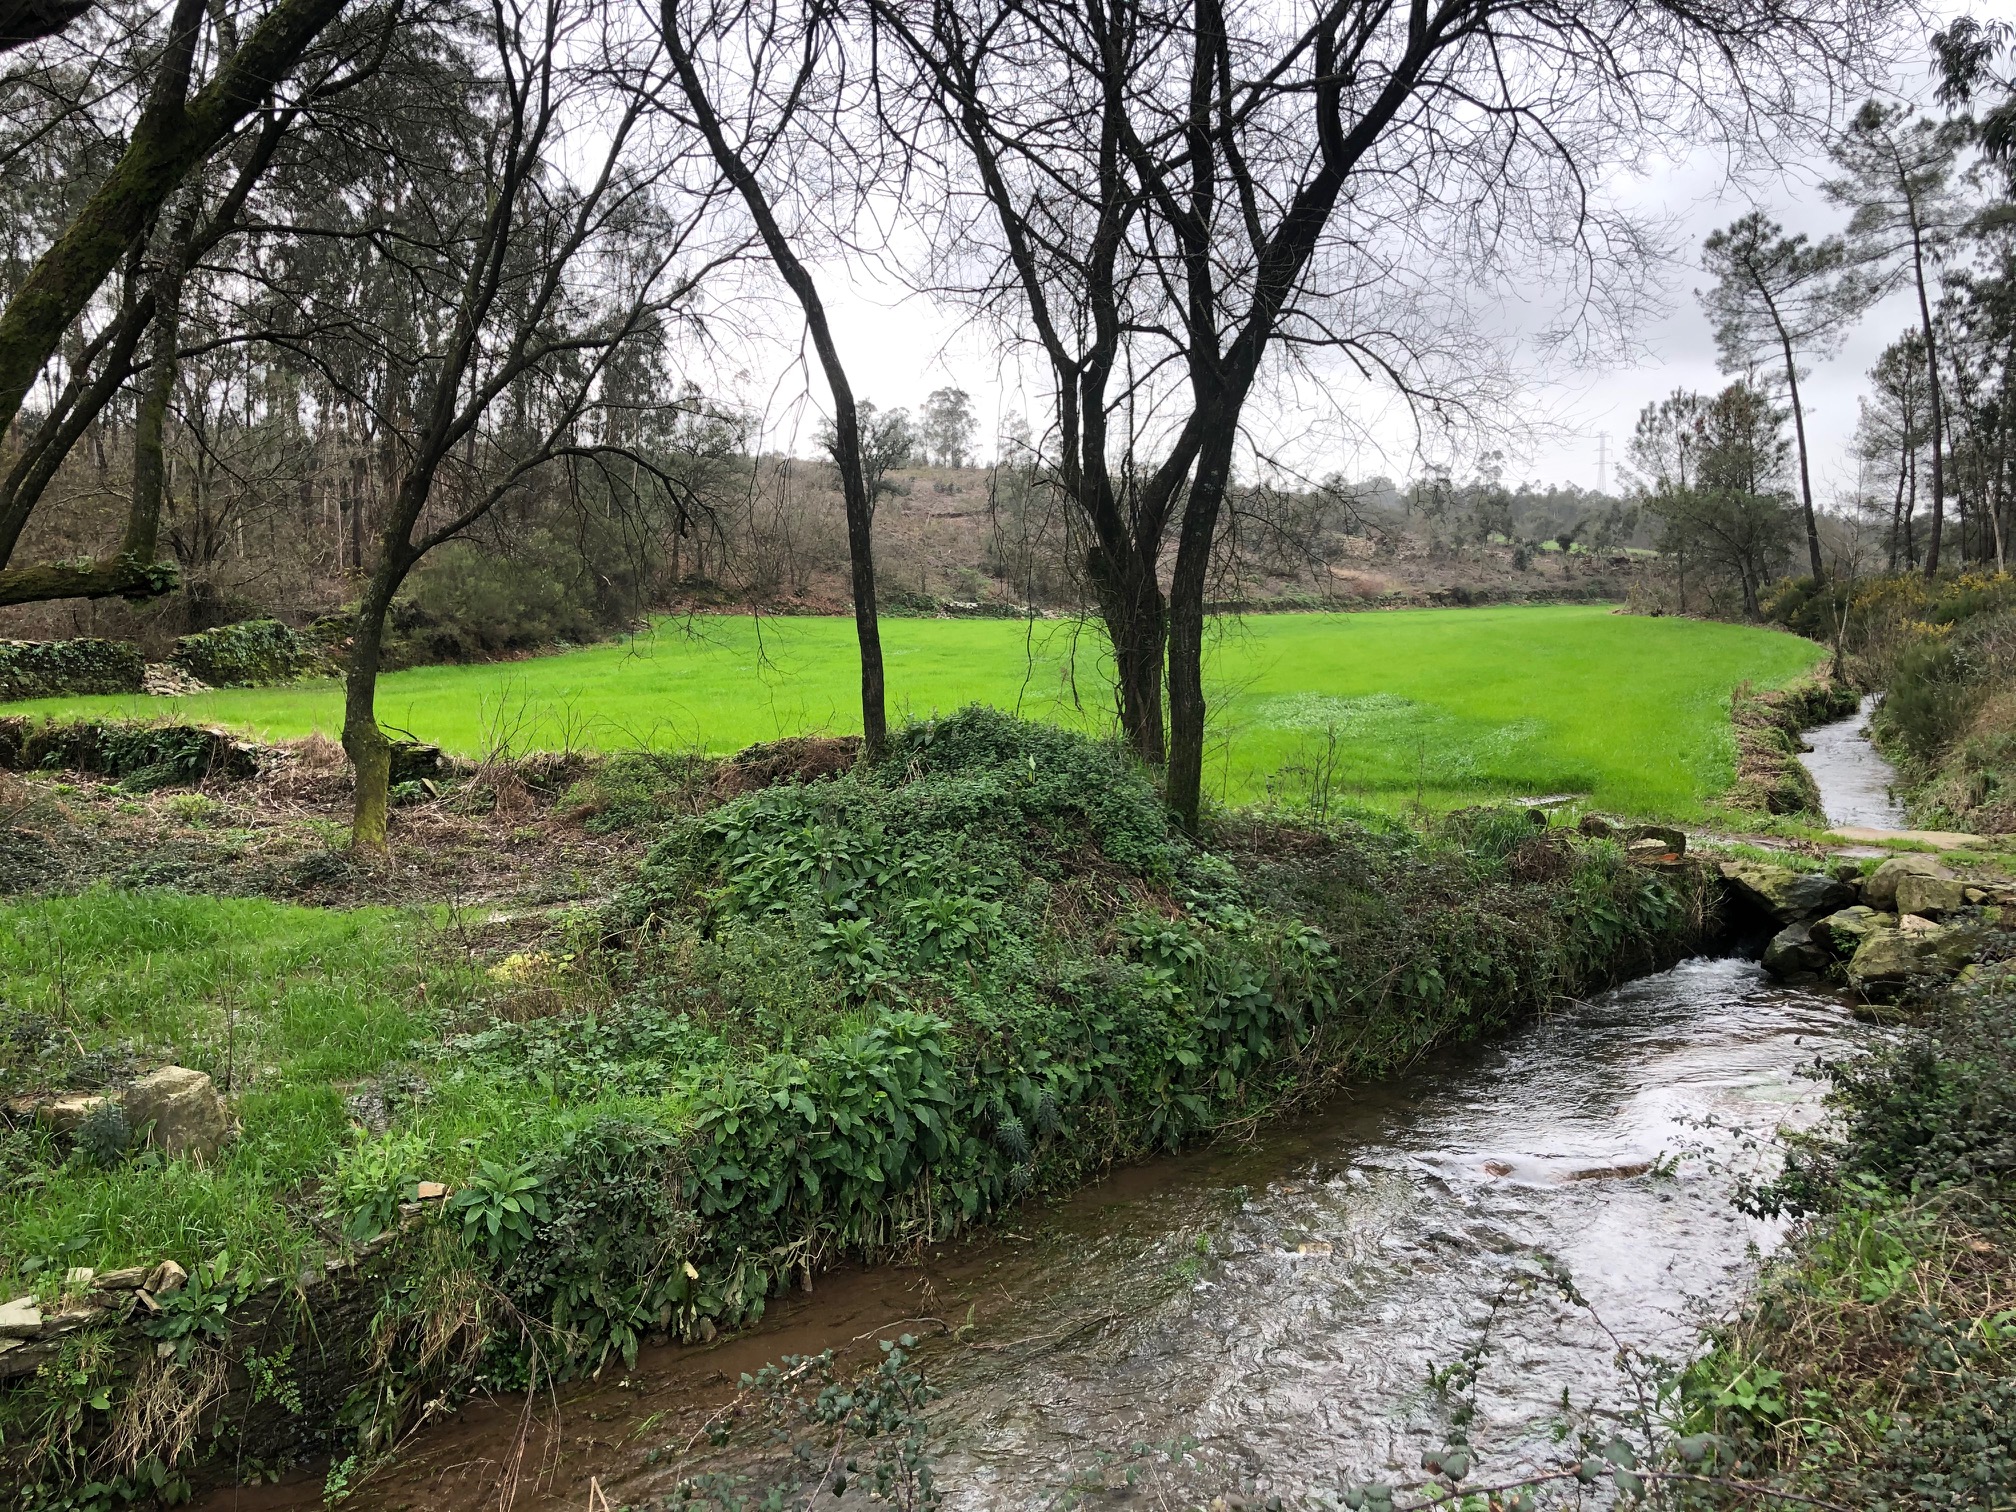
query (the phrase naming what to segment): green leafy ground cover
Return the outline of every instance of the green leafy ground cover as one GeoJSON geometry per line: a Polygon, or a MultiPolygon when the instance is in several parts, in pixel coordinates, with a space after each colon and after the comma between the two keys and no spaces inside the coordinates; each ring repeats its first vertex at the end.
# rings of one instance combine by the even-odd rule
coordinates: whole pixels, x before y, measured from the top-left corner
{"type": "MultiPolygon", "coordinates": [[[[1123,1160],[1188,1143],[1493,1028],[1685,950],[1702,923],[1696,882],[1627,866],[1613,845],[1539,833],[1516,809],[1455,814],[1430,833],[1380,820],[1293,827],[1251,817],[1227,821],[1201,846],[1172,831],[1151,785],[1110,750],[1065,731],[976,709],[904,732],[891,762],[816,785],[765,789],[672,823],[613,903],[566,913],[504,960],[468,951],[453,919],[384,910],[342,913],[163,892],[94,892],[9,905],[0,916],[9,1093],[115,1081],[171,1058],[230,1081],[244,1135],[208,1166],[20,1128],[7,1137],[0,1203],[0,1282],[53,1295],[65,1268],[179,1259],[203,1282],[139,1341],[171,1343],[176,1370],[250,1373],[289,1349],[305,1361],[283,1437],[230,1447],[261,1463],[345,1445],[369,1457],[437,1393],[588,1369],[657,1333],[694,1338],[753,1319],[789,1277],[938,1239],[1123,1160]],[[456,1192],[401,1243],[360,1337],[286,1310],[254,1340],[235,1339],[189,1311],[389,1228],[423,1179],[456,1192]]],[[[74,1367],[0,1395],[0,1440],[16,1481],[56,1486],[110,1473],[108,1442],[132,1465],[174,1458],[131,1426],[145,1414],[129,1358],[75,1335],[74,1367]]]]}
{"type": "MultiPolygon", "coordinates": [[[[1605,810],[1690,819],[1731,783],[1736,759],[1728,725],[1729,692],[1740,681],[1776,688],[1806,672],[1823,653],[1813,643],[1782,633],[1726,624],[1613,614],[1601,605],[1264,616],[1220,624],[1206,678],[1216,717],[1210,755],[1214,795],[1233,804],[1269,794],[1399,808],[1417,800],[1444,810],[1493,796],[1583,793],[1605,810]]],[[[468,756],[509,748],[698,748],[719,753],[789,734],[858,730],[851,620],[720,616],[658,622],[650,637],[517,663],[417,668],[384,678],[378,707],[385,724],[468,756]]],[[[1100,634],[1076,623],[890,619],[883,627],[893,711],[920,718],[975,702],[1101,734],[1110,726],[1110,675],[1100,634]]],[[[152,714],[226,723],[274,740],[337,730],[341,690],[331,681],[167,699],[105,697],[36,701],[9,712],[152,714]]]]}

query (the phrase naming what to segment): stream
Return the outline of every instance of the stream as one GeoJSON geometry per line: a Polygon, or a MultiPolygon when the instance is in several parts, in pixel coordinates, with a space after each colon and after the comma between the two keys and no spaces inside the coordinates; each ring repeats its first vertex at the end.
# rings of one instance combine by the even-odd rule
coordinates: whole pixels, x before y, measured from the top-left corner
{"type": "MultiPolygon", "coordinates": [[[[1747,961],[1696,959],[1553,1015],[1488,1045],[1439,1055],[1413,1073],[1236,1145],[1134,1167],[974,1244],[901,1266],[842,1272],[775,1304],[761,1329],[707,1348],[660,1348],[553,1403],[483,1402],[424,1432],[349,1504],[372,1509],[498,1509],[511,1471],[516,1509],[588,1508],[591,1477],[614,1506],[650,1507],[696,1464],[646,1453],[689,1436],[744,1369],[829,1347],[862,1351],[907,1329],[924,1340],[919,1359],[944,1396],[930,1408],[939,1440],[938,1477],[948,1508],[1033,1508],[1136,1481],[1188,1502],[1230,1491],[1286,1496],[1335,1488],[1342,1479],[1417,1480],[1420,1452],[1443,1443],[1450,1411],[1427,1377],[1484,1343],[1471,1434],[1486,1473],[1560,1463],[1556,1433],[1618,1424],[1636,1388],[1614,1363],[1618,1343],[1675,1362],[1691,1352],[1703,1321],[1731,1309],[1777,1231],[1729,1205],[1734,1180],[1763,1161],[1756,1138],[1817,1117],[1819,1087],[1801,1074],[1817,1056],[1853,1043],[1855,1022],[1836,998],[1772,985],[1747,961]],[[1544,1255],[1571,1274],[1590,1307],[1572,1306],[1541,1276],[1544,1255]],[[971,1318],[963,1343],[946,1333],[971,1318]]],[[[316,1506],[320,1486],[302,1483],[214,1494],[213,1510],[316,1506]]]]}
{"type": "MultiPolygon", "coordinates": [[[[745,1370],[829,1348],[865,1361],[879,1340],[913,1332],[923,1370],[943,1394],[931,1407],[938,1484],[949,1509],[1015,1509],[1331,1492],[1351,1480],[1418,1481],[1421,1451],[1446,1443],[1452,1403],[1430,1385],[1430,1372],[1475,1357],[1474,1480],[1560,1464],[1562,1437],[1623,1425],[1640,1389],[1617,1356],[1684,1361],[1705,1323],[1732,1310],[1779,1231],[1732,1208],[1734,1183],[1771,1162],[1762,1140],[1819,1118],[1821,1086],[1806,1075],[1817,1057],[1849,1051],[1862,1033],[1839,998],[1770,983],[1752,962],[1693,959],[1480,1045],[1441,1053],[1398,1080],[1352,1091],[1318,1114],[1262,1128],[1251,1140],[1147,1163],[910,1265],[844,1270],[775,1303],[759,1329],[706,1346],[658,1348],[554,1399],[483,1401],[421,1431],[344,1505],[375,1512],[532,1512],[656,1506],[686,1473],[721,1466],[679,1455],[745,1370]],[[1569,1302],[1548,1269],[1569,1274],[1587,1305],[1569,1302]]],[[[1888,769],[1861,735],[1865,714],[1809,733],[1830,820],[1889,824],[1888,769]]],[[[198,1504],[212,1512],[319,1508],[320,1480],[217,1491],[198,1504]]]]}
{"type": "Polygon", "coordinates": [[[1799,756],[1820,789],[1825,816],[1830,825],[1894,830],[1909,827],[1905,810],[1892,795],[1897,773],[1891,764],[1873,745],[1865,732],[1876,701],[1875,695],[1865,695],[1857,712],[1851,717],[1806,730],[1804,738],[1809,749],[1799,756]]]}

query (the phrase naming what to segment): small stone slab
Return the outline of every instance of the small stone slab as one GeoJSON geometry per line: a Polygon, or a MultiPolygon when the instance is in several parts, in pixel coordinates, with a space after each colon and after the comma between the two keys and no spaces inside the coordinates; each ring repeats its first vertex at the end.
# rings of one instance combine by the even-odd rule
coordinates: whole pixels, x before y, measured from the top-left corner
{"type": "Polygon", "coordinates": [[[153,1271],[144,1290],[156,1297],[168,1295],[180,1290],[187,1280],[187,1271],[174,1260],[164,1260],[153,1271]]]}
{"type": "Polygon", "coordinates": [[[149,1274],[149,1266],[133,1266],[106,1272],[96,1276],[90,1283],[91,1289],[97,1291],[127,1291],[139,1289],[144,1285],[149,1274]]]}
{"type": "Polygon", "coordinates": [[[37,1121],[53,1133],[63,1135],[72,1133],[102,1106],[115,1101],[111,1097],[98,1093],[73,1093],[60,1095],[39,1104],[36,1111],[37,1121]]]}
{"type": "Polygon", "coordinates": [[[43,1325],[43,1317],[32,1295],[21,1297],[0,1305],[0,1336],[16,1338],[31,1338],[39,1335],[43,1325]]]}
{"type": "Polygon", "coordinates": [[[1875,844],[1889,842],[1926,844],[1940,850],[1949,850],[1989,844],[1988,838],[1968,833],[1927,830],[1895,830],[1861,826],[1842,826],[1828,832],[1834,837],[1856,843],[1875,844]]]}

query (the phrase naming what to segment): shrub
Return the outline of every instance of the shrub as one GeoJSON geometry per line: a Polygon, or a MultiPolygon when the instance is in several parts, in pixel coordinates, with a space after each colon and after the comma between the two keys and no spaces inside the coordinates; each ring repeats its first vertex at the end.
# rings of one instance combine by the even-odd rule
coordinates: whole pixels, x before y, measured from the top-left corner
{"type": "Polygon", "coordinates": [[[505,652],[595,639],[626,622],[633,606],[601,593],[594,570],[570,545],[538,531],[513,555],[455,542],[432,555],[391,610],[387,641],[388,665],[465,661],[505,652]]]}

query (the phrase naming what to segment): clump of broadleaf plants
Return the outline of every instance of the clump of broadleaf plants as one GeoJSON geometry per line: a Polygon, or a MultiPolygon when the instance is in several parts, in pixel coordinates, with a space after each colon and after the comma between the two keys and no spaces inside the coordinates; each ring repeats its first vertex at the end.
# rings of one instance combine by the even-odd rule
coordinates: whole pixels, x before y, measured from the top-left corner
{"type": "Polygon", "coordinates": [[[1793,1497],[1859,1509],[2016,1506],[2016,1033],[2016,973],[1999,964],[1936,999],[1892,1041],[1865,1057],[1828,1066],[1835,1117],[1820,1130],[1794,1139],[1782,1175],[1743,1199],[1753,1211],[1799,1219],[1783,1258],[1768,1272],[1752,1305],[1679,1382],[1685,1429],[1716,1434],[1731,1447],[1739,1471],[1793,1497]]]}
{"type": "MultiPolygon", "coordinates": [[[[754,1321],[777,1290],[840,1260],[893,1256],[986,1222],[1032,1196],[1068,1189],[1113,1163],[1197,1142],[1353,1080],[1389,1074],[1438,1044],[1475,1037],[1571,995],[1674,960],[1698,940],[1706,888],[1692,875],[1630,867],[1614,846],[1536,831],[1521,810],[1472,811],[1425,831],[1389,820],[1314,825],[1234,816],[1195,841],[1172,825],[1150,780],[1114,747],[977,708],[902,731],[885,759],[830,781],[770,788],[670,820],[633,882],[600,917],[577,920],[575,950],[536,962],[554,988],[537,1016],[503,1014],[416,1052],[415,1095],[387,1103],[382,1129],[359,1134],[317,1186],[315,1230],[358,1244],[397,1235],[366,1273],[378,1292],[362,1330],[340,1342],[298,1310],[282,1310],[320,1362],[283,1441],[332,1448],[345,1486],[423,1409],[473,1387],[520,1387],[594,1369],[656,1337],[702,1339],[754,1321]],[[445,1202],[416,1204],[426,1179],[454,1188],[445,1202]]],[[[247,1346],[271,1358],[291,1343],[272,1324],[247,1346]]],[[[234,1454],[282,1453],[238,1429],[234,1454]]]]}

